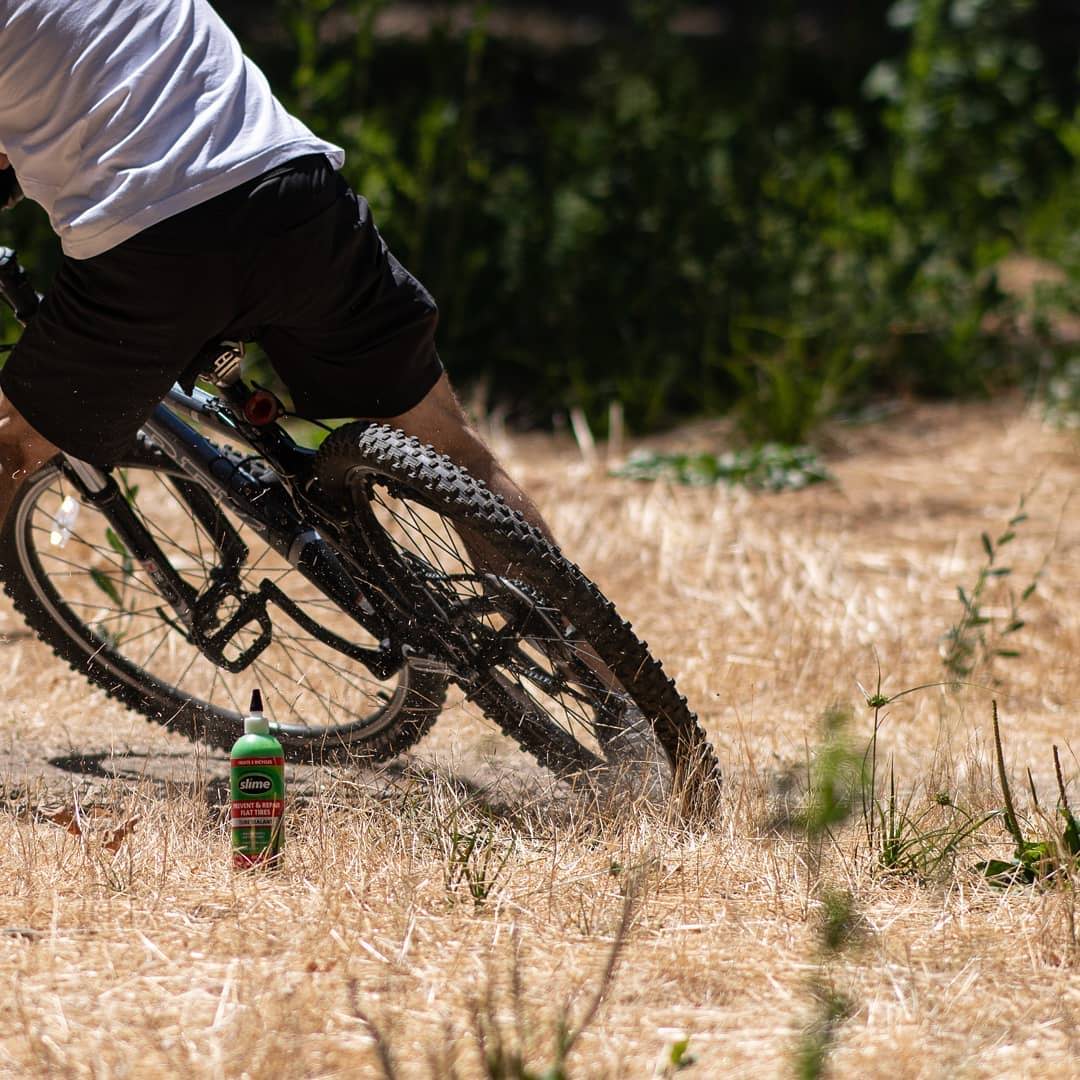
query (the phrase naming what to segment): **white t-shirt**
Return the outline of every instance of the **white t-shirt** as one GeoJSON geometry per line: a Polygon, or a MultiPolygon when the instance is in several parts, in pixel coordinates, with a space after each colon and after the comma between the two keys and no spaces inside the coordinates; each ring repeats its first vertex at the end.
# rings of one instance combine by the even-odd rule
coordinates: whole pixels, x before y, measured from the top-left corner
{"type": "Polygon", "coordinates": [[[68,256],[85,259],[103,252],[153,224],[218,195],[296,156],[323,152],[338,169],[344,160],[343,150],[319,139],[275,99],[262,72],[244,56],[235,37],[206,0],[0,0],[0,151],[8,155],[26,195],[44,206],[68,256]]]}

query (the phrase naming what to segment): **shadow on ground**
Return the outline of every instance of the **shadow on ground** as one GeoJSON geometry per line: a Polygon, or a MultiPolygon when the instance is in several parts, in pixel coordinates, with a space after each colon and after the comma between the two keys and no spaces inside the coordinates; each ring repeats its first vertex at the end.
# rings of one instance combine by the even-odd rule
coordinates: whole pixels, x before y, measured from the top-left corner
{"type": "MultiPolygon", "coordinates": [[[[376,768],[359,764],[355,767],[287,765],[289,802],[300,809],[330,788],[335,802],[358,803],[366,799],[397,800],[433,786],[440,786],[458,803],[469,803],[473,809],[496,817],[509,818],[536,807],[537,797],[547,795],[543,784],[525,785],[513,774],[487,781],[416,758],[406,758],[389,762],[376,768]]],[[[144,793],[152,792],[165,799],[181,794],[205,800],[209,809],[216,810],[228,805],[230,799],[228,761],[224,756],[183,753],[106,750],[59,755],[46,759],[50,768],[93,783],[96,798],[115,794],[118,787],[138,785],[144,793]]]]}

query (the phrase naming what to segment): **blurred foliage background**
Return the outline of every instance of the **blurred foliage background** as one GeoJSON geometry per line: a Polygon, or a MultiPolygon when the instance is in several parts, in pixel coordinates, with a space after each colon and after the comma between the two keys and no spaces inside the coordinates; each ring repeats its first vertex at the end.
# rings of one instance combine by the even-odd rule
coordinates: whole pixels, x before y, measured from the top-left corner
{"type": "MultiPolygon", "coordinates": [[[[346,148],[348,180],[367,197],[389,244],[441,303],[440,351],[457,383],[471,383],[522,423],[541,423],[577,404],[602,430],[610,401],[619,400],[633,429],[646,431],[685,415],[735,413],[749,440],[804,441],[822,417],[897,395],[984,395],[1001,387],[1031,382],[1072,390],[1080,331],[1079,10],[1074,0],[826,0],[681,4],[673,2],[398,3],[381,0],[219,0],[215,3],[283,99],[315,130],[346,148]]],[[[58,255],[42,216],[20,210],[8,224],[29,264],[48,270],[58,255]]]]}

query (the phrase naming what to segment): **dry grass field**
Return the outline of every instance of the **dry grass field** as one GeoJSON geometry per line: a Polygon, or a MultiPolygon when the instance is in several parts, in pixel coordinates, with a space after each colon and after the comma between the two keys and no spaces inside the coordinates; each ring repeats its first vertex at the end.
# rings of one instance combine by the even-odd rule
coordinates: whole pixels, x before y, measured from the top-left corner
{"type": "MultiPolygon", "coordinates": [[[[928,830],[1001,806],[991,735],[991,699],[996,697],[1017,808],[1031,836],[1049,831],[1033,807],[1025,770],[1029,765],[1045,811],[1056,802],[1051,746],[1058,745],[1074,809],[1080,802],[1080,507],[1080,455],[1074,436],[1047,429],[1016,400],[988,406],[911,406],[872,426],[833,428],[827,450],[836,483],[779,495],[618,481],[585,464],[572,442],[490,436],[543,508],[564,546],[631,618],[701,714],[726,770],[719,818],[690,828],[632,809],[601,819],[552,798],[543,779],[456,705],[408,760],[380,775],[294,768],[286,865],[273,877],[234,876],[228,868],[223,759],[157,730],[93,691],[26,635],[6,600],[0,608],[0,980],[0,1075],[55,1077],[543,1077],[764,1077],[796,1075],[798,1047],[825,994],[848,1005],[834,1029],[828,1068],[838,1077],[1080,1077],[1080,912],[1074,884],[995,888],[973,869],[977,860],[1012,850],[1001,820],[992,820],[922,874],[883,870],[859,812],[816,845],[781,819],[799,804],[828,706],[850,705],[854,745],[866,747],[875,722],[857,683],[889,695],[944,678],[940,640],[962,615],[956,586],[970,589],[986,559],[979,535],[1000,536],[1023,494],[1028,515],[999,559],[1013,574],[991,580],[983,609],[999,630],[1011,616],[1007,595],[1042,573],[1007,644],[1021,655],[979,661],[966,687],[922,689],[883,709],[877,748],[879,794],[893,765],[899,803],[928,830]],[[850,893],[853,933],[831,952],[821,944],[824,900],[850,893]]],[[[718,448],[723,430],[703,425],[656,440],[655,446],[718,448]]]]}

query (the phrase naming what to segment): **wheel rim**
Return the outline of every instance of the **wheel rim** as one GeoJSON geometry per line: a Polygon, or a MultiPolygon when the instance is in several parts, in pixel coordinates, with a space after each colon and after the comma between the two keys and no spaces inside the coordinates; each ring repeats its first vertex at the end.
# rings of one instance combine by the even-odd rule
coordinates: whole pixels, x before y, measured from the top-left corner
{"type": "MultiPolygon", "coordinates": [[[[252,686],[262,685],[270,718],[282,736],[295,742],[352,742],[372,738],[396,723],[416,676],[408,665],[393,680],[377,680],[364,667],[316,639],[272,603],[267,609],[274,625],[271,645],[244,670],[234,675],[216,666],[183,636],[178,621],[98,510],[82,502],[70,481],[54,465],[34,479],[18,507],[15,534],[21,566],[36,596],[56,623],[100,666],[139,691],[149,689],[207,715],[238,721],[252,686]]],[[[198,590],[206,586],[215,551],[207,533],[177,497],[165,474],[149,469],[123,469],[114,474],[176,572],[198,590]]],[[[272,581],[326,628],[359,645],[377,643],[244,524],[226,511],[226,516],[248,546],[250,555],[240,573],[246,588],[255,589],[263,579],[272,581]]],[[[250,626],[238,632],[237,643],[253,640],[258,630],[250,626]]]]}

